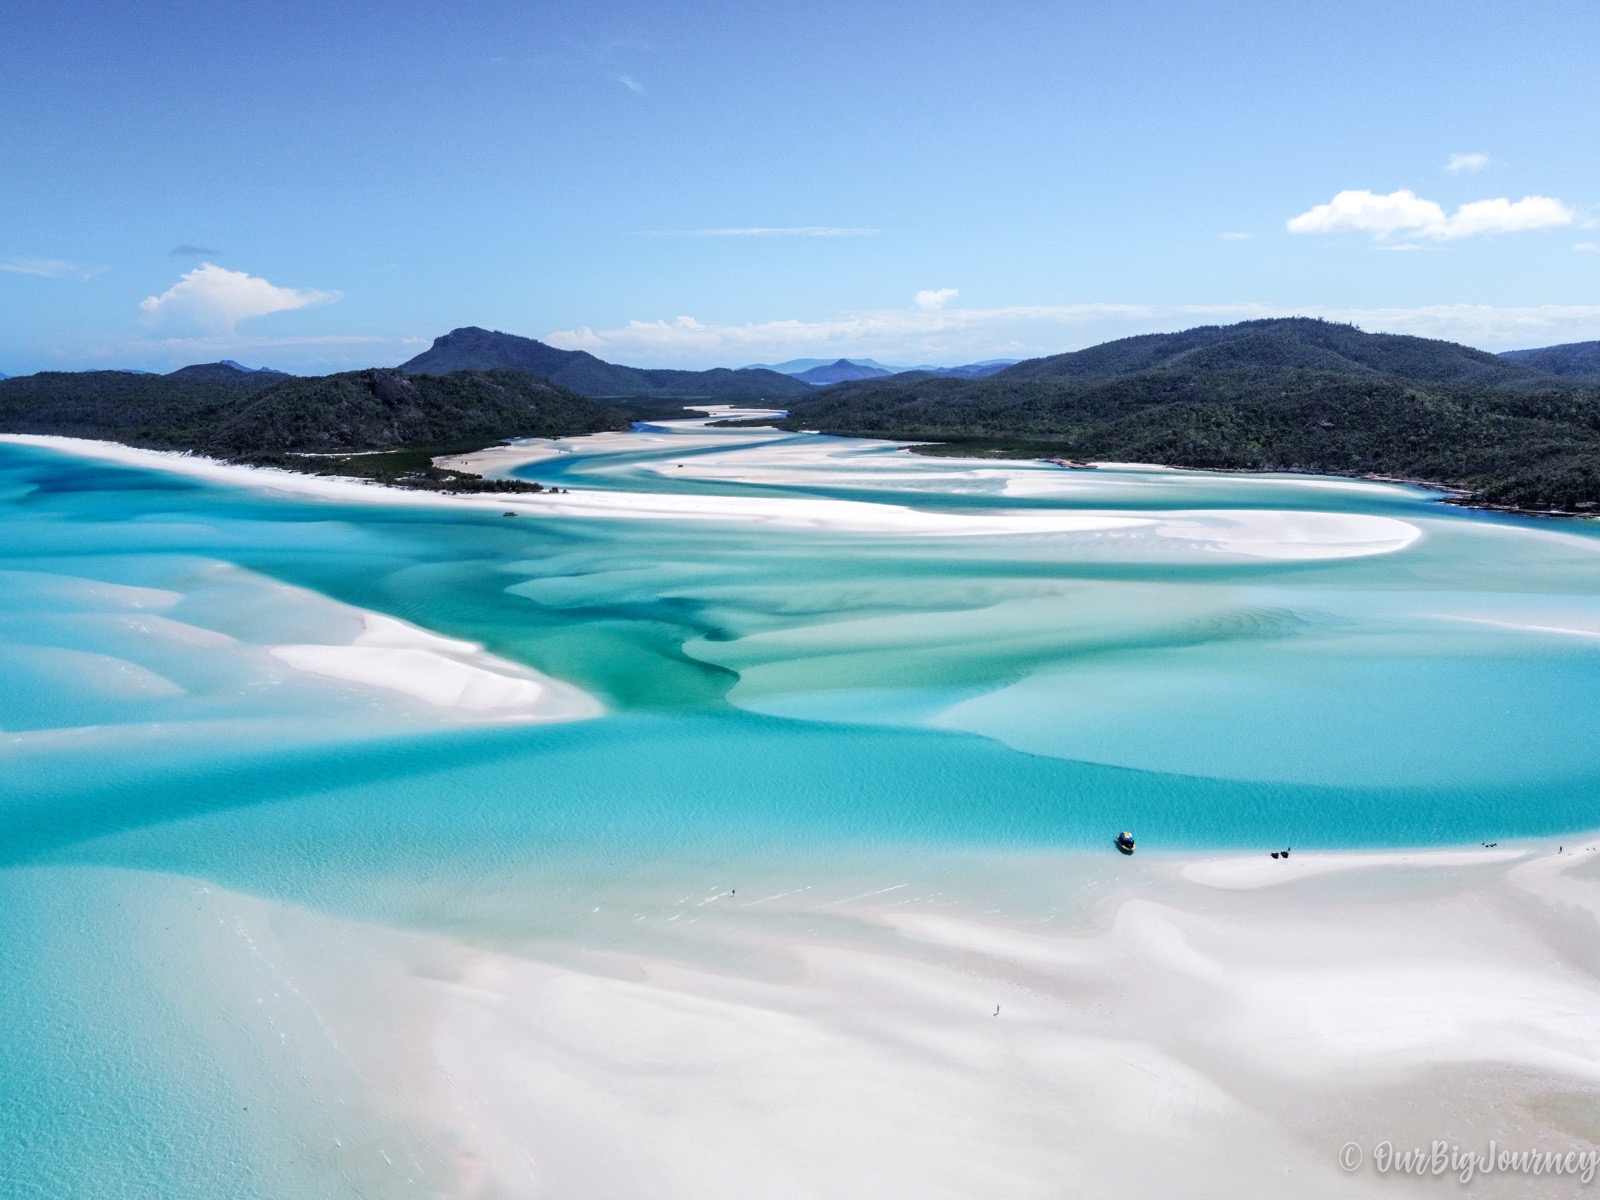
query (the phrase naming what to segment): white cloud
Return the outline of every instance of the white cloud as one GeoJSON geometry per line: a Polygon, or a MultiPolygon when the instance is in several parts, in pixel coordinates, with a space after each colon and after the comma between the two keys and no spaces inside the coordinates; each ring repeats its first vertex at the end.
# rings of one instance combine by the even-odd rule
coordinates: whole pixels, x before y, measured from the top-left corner
{"type": "Polygon", "coordinates": [[[340,298],[338,293],[280,287],[263,279],[207,262],[183,275],[179,282],[160,295],[146,298],[139,304],[150,320],[158,324],[190,327],[229,333],[241,321],[274,313],[328,303],[340,298]]]}
{"type": "Polygon", "coordinates": [[[1486,305],[1441,305],[1398,308],[1291,306],[1255,303],[1182,306],[1092,303],[1076,305],[874,310],[809,321],[794,319],[722,325],[683,315],[673,320],[631,321],[615,329],[581,328],[551,332],[543,340],[562,348],[587,350],[611,361],[657,364],[668,362],[705,366],[796,357],[875,357],[886,361],[967,362],[998,357],[1027,357],[1057,353],[1124,336],[1269,317],[1311,316],[1355,324],[1366,330],[1442,338],[1493,349],[1591,339],[1600,336],[1600,304],[1505,307],[1486,305]]]}
{"type": "Polygon", "coordinates": [[[1252,235],[1248,232],[1236,231],[1226,231],[1218,235],[1220,239],[1226,241],[1239,241],[1250,240],[1252,235]]]}
{"type": "Polygon", "coordinates": [[[1446,230],[1434,236],[1454,238],[1555,228],[1572,224],[1578,215],[1559,200],[1540,196],[1527,196],[1515,203],[1505,198],[1482,200],[1462,205],[1449,220],[1446,230]]]}
{"type": "Polygon", "coordinates": [[[1600,243],[1590,242],[1582,242],[1574,244],[1573,249],[1576,252],[1600,252],[1600,243]]]}
{"type": "Polygon", "coordinates": [[[615,81],[636,95],[644,96],[645,92],[644,86],[631,76],[626,74],[619,74],[613,77],[615,81]]]}
{"type": "Polygon", "coordinates": [[[103,272],[106,268],[91,268],[66,261],[52,258],[9,258],[0,260],[0,271],[42,277],[88,279],[103,272]]]}
{"type": "Polygon", "coordinates": [[[936,310],[944,308],[948,303],[958,295],[958,290],[954,288],[946,288],[935,290],[921,290],[916,292],[913,299],[918,308],[925,310],[936,310]]]}
{"type": "Polygon", "coordinates": [[[1295,233],[1363,232],[1379,238],[1441,225],[1446,219],[1443,209],[1435,202],[1422,199],[1407,188],[1385,195],[1379,195],[1367,190],[1348,190],[1338,193],[1331,202],[1317,206],[1287,221],[1288,231],[1295,233]]]}
{"type": "Polygon", "coordinates": [[[1457,174],[1476,172],[1486,168],[1490,162],[1490,157],[1487,153],[1475,152],[1473,153],[1456,153],[1451,155],[1444,169],[1449,172],[1457,174]]]}
{"type": "Polygon", "coordinates": [[[1381,240],[1400,234],[1444,241],[1477,236],[1554,228],[1574,224],[1578,215],[1559,200],[1532,194],[1514,202],[1506,198],[1488,199],[1465,204],[1448,216],[1440,204],[1419,197],[1407,188],[1379,195],[1368,190],[1348,190],[1338,193],[1330,203],[1318,205],[1286,222],[1291,233],[1308,234],[1360,232],[1381,240]]]}
{"type": "Polygon", "coordinates": [[[880,234],[881,230],[870,228],[819,226],[792,226],[788,227],[722,227],[676,230],[651,230],[639,231],[646,236],[717,238],[770,238],[793,237],[823,238],[858,237],[880,234]]]}

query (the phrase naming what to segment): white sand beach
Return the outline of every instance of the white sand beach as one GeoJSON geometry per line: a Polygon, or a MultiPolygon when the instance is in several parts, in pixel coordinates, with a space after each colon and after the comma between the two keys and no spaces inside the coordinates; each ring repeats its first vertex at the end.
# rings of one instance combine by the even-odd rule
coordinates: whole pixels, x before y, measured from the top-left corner
{"type": "MultiPolygon", "coordinates": [[[[174,996],[218,1053],[264,1065],[240,1073],[246,1104],[281,1114],[277,1135],[373,1196],[570,1197],[1027,1197],[1432,1195],[1455,1180],[1379,1178],[1369,1158],[1376,1143],[1581,1149],[1600,1139],[1600,886],[1593,855],[1530,845],[1500,850],[1306,856],[1292,861],[1191,857],[995,856],[958,866],[908,862],[726,882],[725,868],[594,891],[593,914],[560,939],[516,934],[541,901],[511,888],[478,899],[499,906],[502,936],[493,944],[379,927],[161,877],[128,876],[173,934],[154,937],[144,952],[183,959],[174,996]],[[1340,1168],[1340,1147],[1353,1140],[1369,1157],[1355,1173],[1340,1168]],[[1062,898],[1049,912],[1028,906],[1053,890],[1062,898]]],[[[1473,1195],[1523,1197],[1557,1181],[1491,1174],[1472,1181],[1473,1195]]],[[[577,913],[592,897],[566,896],[577,913]]]]}
{"type": "MultiPolygon", "coordinates": [[[[1053,509],[931,511],[899,505],[824,498],[706,495],[641,491],[581,490],[559,494],[450,495],[389,487],[346,478],[312,476],[282,470],[237,465],[188,454],[132,448],[115,443],[39,435],[0,435],[6,441],[125,465],[172,472],[215,483],[338,502],[462,508],[550,517],[705,521],[854,534],[949,537],[1045,535],[1114,539],[1123,558],[1137,558],[1139,539],[1151,539],[1148,555],[1166,559],[1181,551],[1197,555],[1307,561],[1385,554],[1405,549],[1423,535],[1418,525],[1390,517],[1358,514],[1259,510],[1198,510],[1146,514],[1053,509]]],[[[521,445],[463,456],[491,476],[551,452],[549,442],[524,452],[521,445]]],[[[592,435],[594,439],[643,437],[637,433],[592,435]]]]}
{"type": "Polygon", "coordinates": [[[297,670],[410,697],[439,708],[455,710],[480,718],[538,722],[585,719],[603,715],[603,705],[579,689],[502,658],[488,654],[481,645],[440,636],[385,615],[361,611],[362,630],[349,645],[283,644],[270,647],[269,654],[297,670]]]}
{"type": "MultiPolygon", "coordinates": [[[[165,588],[135,587],[102,579],[34,572],[0,572],[14,603],[33,605],[106,635],[92,650],[12,637],[0,644],[0,674],[25,664],[49,679],[52,690],[99,701],[189,700],[190,704],[155,710],[129,708],[124,719],[170,725],[205,717],[205,705],[221,698],[256,693],[286,694],[283,704],[321,715],[309,719],[330,730],[399,718],[402,724],[572,721],[601,716],[605,706],[581,689],[498,655],[475,642],[445,637],[399,619],[333,599],[221,560],[191,555],[172,567],[165,588]]],[[[11,745],[48,739],[60,732],[47,726],[7,732],[11,745]]]]}

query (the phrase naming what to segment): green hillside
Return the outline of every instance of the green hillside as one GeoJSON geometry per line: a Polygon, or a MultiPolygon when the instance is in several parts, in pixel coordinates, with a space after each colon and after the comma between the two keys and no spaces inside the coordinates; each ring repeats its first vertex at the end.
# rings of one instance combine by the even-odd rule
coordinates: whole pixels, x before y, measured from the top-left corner
{"type": "Polygon", "coordinates": [[[661,397],[728,401],[778,399],[802,395],[812,390],[806,382],[766,369],[689,371],[669,369],[640,369],[608,363],[586,352],[560,350],[533,339],[466,326],[435,339],[432,347],[399,367],[406,374],[437,374],[502,367],[517,368],[588,396],[604,398],[661,397]]]}
{"type": "Polygon", "coordinates": [[[150,448],[190,450],[230,459],[318,473],[353,474],[416,486],[505,491],[531,486],[505,481],[485,481],[436,470],[430,463],[434,455],[470,450],[516,436],[561,436],[629,428],[629,413],[515,370],[464,371],[442,376],[407,376],[394,369],[374,369],[317,377],[289,377],[274,373],[177,372],[163,377],[116,372],[46,373],[0,381],[0,431],[49,434],[104,439],[150,448]]]}
{"type": "Polygon", "coordinates": [[[488,442],[511,436],[556,436],[628,428],[628,420],[611,407],[516,370],[462,371],[443,376],[407,376],[395,369],[372,369],[320,377],[294,378],[277,382],[228,407],[210,429],[206,446],[231,452],[358,450],[473,440],[488,442]]]}
{"type": "Polygon", "coordinates": [[[1524,388],[1552,382],[1536,367],[1455,343],[1401,335],[1366,333],[1354,327],[1305,317],[1248,321],[1229,326],[1206,326],[1172,334],[1147,335],[1117,340],[1079,351],[1025,361],[996,373],[997,378],[1107,379],[1154,370],[1200,372],[1266,368],[1326,372],[1355,376],[1370,375],[1421,382],[1524,388]]]}
{"type": "Polygon", "coordinates": [[[1600,340],[1558,345],[1540,348],[1503,352],[1499,357],[1523,366],[1575,380],[1600,382],[1600,340]]]}
{"type": "Polygon", "coordinates": [[[944,442],[935,452],[1159,463],[1183,467],[1381,475],[1440,483],[1470,492],[1472,502],[1535,510],[1583,511],[1600,504],[1600,391],[1451,343],[1376,335],[1320,322],[1288,320],[1123,340],[1072,354],[1026,362],[984,379],[907,376],[834,385],[791,404],[787,426],[838,434],[944,442]]]}
{"type": "Polygon", "coordinates": [[[119,371],[43,372],[0,380],[0,431],[59,435],[112,440],[134,445],[167,448],[194,448],[204,443],[223,410],[285,377],[239,373],[231,378],[138,374],[119,371]]]}

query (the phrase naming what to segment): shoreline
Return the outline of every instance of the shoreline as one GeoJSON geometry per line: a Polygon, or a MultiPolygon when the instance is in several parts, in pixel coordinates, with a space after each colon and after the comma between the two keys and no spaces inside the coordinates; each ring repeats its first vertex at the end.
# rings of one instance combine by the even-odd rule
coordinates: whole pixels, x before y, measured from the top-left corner
{"type": "MultiPolygon", "coordinates": [[[[937,538],[1021,535],[1132,535],[1153,537],[1164,554],[1187,542],[1191,553],[1236,555],[1246,560],[1302,561],[1363,556],[1401,551],[1422,536],[1419,527],[1395,518],[1292,510],[1164,509],[1134,515],[1112,511],[1017,508],[979,512],[944,512],[856,500],[597,490],[491,493],[453,493],[401,488],[367,481],[230,463],[185,452],[140,449],[113,442],[40,435],[2,434],[0,443],[34,447],[138,468],[162,470],[210,482],[314,499],[425,508],[464,508],[531,516],[720,522],[836,534],[894,535],[937,538]]],[[[500,454],[526,461],[526,450],[508,446],[500,454]]]]}
{"type": "MultiPolygon", "coordinates": [[[[1544,518],[1600,519],[1600,512],[1553,509],[1536,509],[1474,501],[1472,489],[1442,482],[1369,472],[1283,468],[1213,467],[1167,463],[1140,464],[1165,470],[1228,475],[1279,475],[1361,480],[1367,482],[1401,484],[1441,493],[1440,502],[1471,510],[1544,518]]],[[[972,456],[995,461],[1036,461],[1058,466],[1064,470],[1093,470],[1111,463],[1093,459],[1067,460],[1063,456],[995,450],[988,454],[972,456]]],[[[937,452],[942,448],[962,449],[960,443],[913,440],[905,443],[910,452],[933,458],[960,457],[937,452]]],[[[900,441],[888,435],[882,435],[881,440],[900,441]]],[[[862,435],[837,434],[829,436],[853,437],[862,435]]]]}
{"type": "MultiPolygon", "coordinates": [[[[156,964],[202,1043],[221,1060],[248,1059],[240,1101],[255,1113],[291,1087],[304,1100],[282,1114],[281,1139],[376,1187],[398,1160],[417,1164],[434,1194],[712,1197],[757,1195],[777,1163],[800,1195],[1053,1197],[1065,1178],[1084,1196],[1158,1195],[1197,1170],[1211,1194],[1247,1197],[1336,1197],[1379,1184],[1370,1164],[1354,1182],[1337,1159],[1343,1143],[1500,1145],[1561,1149],[1600,1143],[1600,956],[1590,950],[1600,905],[1591,849],[1563,856],[1529,845],[1492,859],[1457,851],[1362,856],[1365,867],[1240,888],[1191,878],[1210,858],[1180,853],[1141,863],[1111,853],[976,852],[942,860],[912,854],[826,867],[825,860],[665,862],[642,874],[577,870],[545,883],[463,895],[467,926],[446,907],[428,918],[446,932],[342,916],[162,875],[118,871],[106,903],[137,893],[151,931],[136,952],[156,964]],[[552,903],[573,912],[558,934],[536,915],[552,903]]],[[[1484,1175],[1473,1190],[1492,1198],[1526,1195],[1521,1179],[1484,1175]]]]}

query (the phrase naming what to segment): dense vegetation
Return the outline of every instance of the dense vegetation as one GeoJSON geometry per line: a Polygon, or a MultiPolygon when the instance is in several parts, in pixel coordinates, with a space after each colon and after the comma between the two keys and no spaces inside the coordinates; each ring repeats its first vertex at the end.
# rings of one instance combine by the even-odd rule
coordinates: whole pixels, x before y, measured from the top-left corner
{"type": "Polygon", "coordinates": [[[116,371],[46,372],[0,380],[0,431],[48,434],[112,440],[145,447],[188,449],[204,447],[220,412],[284,378],[238,372],[231,378],[219,379],[177,375],[165,376],[116,371]]]}
{"type": "Polygon", "coordinates": [[[1080,351],[1026,361],[997,372],[995,377],[1013,380],[1035,378],[1110,379],[1159,369],[1197,374],[1214,371],[1296,369],[1345,375],[1372,375],[1418,382],[1517,387],[1553,382],[1544,373],[1507,358],[1450,342],[1399,335],[1365,333],[1353,326],[1306,318],[1247,321],[1230,326],[1206,326],[1172,334],[1145,335],[1109,342],[1080,351]]]}
{"type": "Polygon", "coordinates": [[[605,398],[626,397],[671,397],[725,401],[776,399],[802,395],[812,389],[806,382],[767,369],[689,371],[666,369],[639,369],[608,363],[586,352],[560,350],[533,339],[466,326],[435,339],[431,348],[400,366],[408,374],[436,374],[501,367],[517,368],[588,396],[605,398]]]}
{"type": "Polygon", "coordinates": [[[629,428],[630,413],[514,370],[465,371],[443,376],[407,376],[395,369],[372,369],[317,377],[288,377],[273,373],[176,372],[165,377],[114,372],[46,373],[0,381],[0,430],[106,439],[151,448],[192,450],[235,460],[278,465],[319,473],[353,474],[423,486],[471,486],[479,490],[518,490],[516,485],[480,481],[431,468],[432,455],[468,451],[514,436],[560,436],[629,428]]]}
{"type": "Polygon", "coordinates": [[[1576,380],[1600,381],[1600,340],[1532,349],[1504,352],[1500,357],[1534,369],[1576,380]]]}
{"type": "Polygon", "coordinates": [[[326,451],[399,447],[480,439],[480,445],[508,436],[557,436],[629,427],[627,419],[610,407],[517,370],[461,371],[443,376],[407,376],[394,369],[371,369],[320,377],[294,378],[273,384],[232,405],[219,415],[208,435],[207,447],[236,453],[261,450],[326,451]]]}
{"type": "Polygon", "coordinates": [[[1382,475],[1437,483],[1467,491],[1473,503],[1546,511],[1583,511],[1600,504],[1600,390],[1452,343],[1363,333],[1352,327],[1299,319],[1263,322],[1122,340],[1072,354],[1024,362],[982,380],[909,375],[834,385],[791,404],[787,426],[848,435],[939,441],[933,452],[1161,463],[1185,467],[1382,475]]]}

